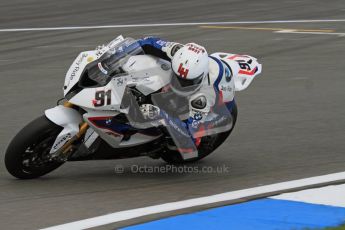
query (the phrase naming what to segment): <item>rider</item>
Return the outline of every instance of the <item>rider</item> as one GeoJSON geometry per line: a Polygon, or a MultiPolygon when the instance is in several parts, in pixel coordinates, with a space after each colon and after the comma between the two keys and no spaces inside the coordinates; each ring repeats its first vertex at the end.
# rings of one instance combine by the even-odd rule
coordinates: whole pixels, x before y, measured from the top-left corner
{"type": "Polygon", "coordinates": [[[228,117],[234,103],[233,99],[233,89],[230,83],[233,71],[230,65],[218,58],[207,54],[206,48],[194,43],[189,43],[185,45],[173,42],[168,42],[159,38],[151,37],[147,37],[137,41],[145,53],[170,61],[172,70],[174,75],[171,80],[170,86],[172,91],[181,96],[188,98],[189,104],[189,118],[179,122],[179,119],[172,119],[163,111],[159,107],[149,104],[145,104],[140,107],[144,117],[152,118],[153,113],[158,114],[168,122],[176,122],[178,127],[183,127],[186,129],[173,129],[177,136],[186,136],[183,130],[187,130],[188,134],[193,134],[192,143],[198,146],[200,143],[200,137],[207,133],[208,127],[213,127],[220,123],[222,119],[224,120],[225,115],[228,117]],[[224,89],[232,92],[223,94],[223,89],[219,86],[224,84],[228,86],[224,89]]]}

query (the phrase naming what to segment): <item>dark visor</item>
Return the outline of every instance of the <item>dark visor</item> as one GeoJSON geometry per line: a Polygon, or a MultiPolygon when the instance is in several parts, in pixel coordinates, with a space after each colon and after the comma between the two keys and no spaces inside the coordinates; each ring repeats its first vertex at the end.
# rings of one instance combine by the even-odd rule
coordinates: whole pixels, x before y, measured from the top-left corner
{"type": "Polygon", "coordinates": [[[171,81],[171,84],[176,90],[185,92],[189,91],[193,92],[196,88],[198,88],[201,83],[202,83],[204,74],[202,73],[201,75],[194,79],[188,79],[182,78],[174,73],[173,74],[171,81]]]}
{"type": "Polygon", "coordinates": [[[176,79],[177,79],[181,87],[184,87],[196,85],[200,84],[202,81],[204,73],[203,75],[203,73],[196,78],[192,79],[189,79],[183,78],[174,73],[175,76],[172,76],[176,79]]]}

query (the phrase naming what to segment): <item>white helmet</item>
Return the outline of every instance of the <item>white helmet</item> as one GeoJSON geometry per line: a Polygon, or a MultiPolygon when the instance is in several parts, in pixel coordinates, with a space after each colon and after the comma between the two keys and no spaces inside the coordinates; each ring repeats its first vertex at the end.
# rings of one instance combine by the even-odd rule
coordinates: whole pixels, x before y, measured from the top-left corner
{"type": "Polygon", "coordinates": [[[204,78],[208,75],[209,67],[209,60],[208,55],[204,47],[194,43],[188,43],[177,51],[173,56],[172,61],[172,68],[174,75],[172,78],[171,83],[172,88],[176,93],[190,94],[194,92],[199,89],[204,78]]]}

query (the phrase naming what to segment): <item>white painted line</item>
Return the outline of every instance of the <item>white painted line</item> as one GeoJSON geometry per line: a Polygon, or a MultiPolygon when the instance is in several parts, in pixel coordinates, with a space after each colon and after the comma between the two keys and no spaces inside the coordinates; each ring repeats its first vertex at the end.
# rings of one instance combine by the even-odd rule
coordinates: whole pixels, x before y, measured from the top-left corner
{"type": "Polygon", "coordinates": [[[44,31],[67,30],[71,30],[94,29],[99,29],[120,28],[143,27],[156,27],[179,26],[184,26],[207,25],[220,25],[243,24],[269,24],[292,23],[316,23],[339,22],[345,22],[345,19],[318,19],[316,20],[284,20],[262,21],[238,21],[216,22],[195,22],[173,23],[162,23],[140,24],[114,25],[92,26],[76,26],[56,27],[52,27],[30,28],[10,28],[0,29],[0,32],[14,32],[35,31],[44,31]]]}
{"type": "Polygon", "coordinates": [[[274,33],[279,33],[296,34],[304,34],[321,35],[330,35],[345,36],[345,33],[336,33],[330,32],[332,33],[324,32],[305,32],[301,31],[287,30],[281,30],[279,31],[274,31],[274,33]]]}
{"type": "Polygon", "coordinates": [[[38,46],[32,48],[39,49],[44,49],[49,48],[47,49],[64,48],[82,48],[91,47],[95,46],[91,44],[90,45],[84,44],[86,45],[83,44],[79,45],[54,45],[38,46]]]}
{"type": "Polygon", "coordinates": [[[336,181],[345,180],[345,171],[340,173],[330,174],[326,175],[302,179],[268,185],[252,188],[229,192],[219,194],[210,196],[191,199],[176,202],[168,203],[141,208],[117,212],[92,218],[82,220],[60,225],[42,229],[45,230],[73,230],[86,229],[131,219],[153,214],[177,210],[220,202],[235,200],[248,197],[261,195],[276,192],[280,192],[284,190],[301,188],[305,186],[311,186],[336,181]]]}
{"type": "Polygon", "coordinates": [[[325,205],[341,207],[345,207],[345,184],[341,184],[343,185],[335,185],[318,188],[313,189],[309,189],[301,191],[289,193],[285,193],[277,196],[275,196],[269,198],[295,201],[308,203],[325,205]]]}

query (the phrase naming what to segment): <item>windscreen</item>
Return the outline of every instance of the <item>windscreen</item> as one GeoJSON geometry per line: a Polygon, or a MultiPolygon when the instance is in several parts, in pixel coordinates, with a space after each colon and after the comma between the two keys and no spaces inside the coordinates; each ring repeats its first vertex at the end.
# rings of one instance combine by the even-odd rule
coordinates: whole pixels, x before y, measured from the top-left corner
{"type": "Polygon", "coordinates": [[[127,38],[111,48],[106,52],[97,60],[89,64],[87,71],[88,77],[94,81],[95,81],[100,85],[105,85],[113,77],[117,75],[121,75],[126,74],[121,67],[127,62],[130,57],[136,55],[144,53],[139,43],[135,39],[131,38],[127,38]]]}

